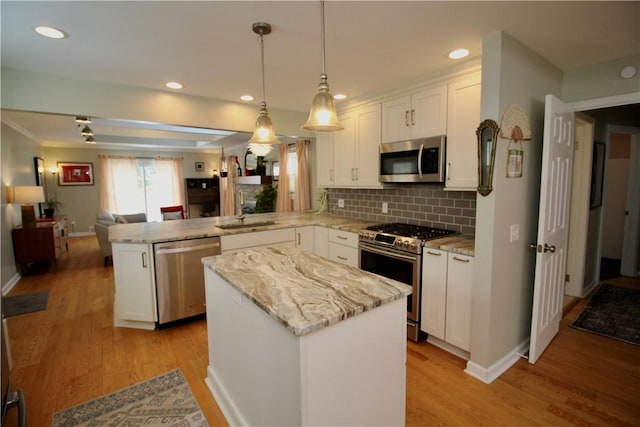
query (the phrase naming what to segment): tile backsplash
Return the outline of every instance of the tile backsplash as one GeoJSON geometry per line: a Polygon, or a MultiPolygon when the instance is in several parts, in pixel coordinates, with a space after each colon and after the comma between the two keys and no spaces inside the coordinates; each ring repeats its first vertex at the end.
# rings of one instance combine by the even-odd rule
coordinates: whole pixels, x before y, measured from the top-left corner
{"type": "Polygon", "coordinates": [[[366,189],[332,188],[328,189],[329,199],[329,213],[339,216],[381,222],[403,222],[453,230],[465,234],[475,235],[476,201],[476,191],[444,191],[442,185],[428,184],[406,184],[394,188],[384,189],[366,189]],[[382,206],[385,201],[388,205],[388,213],[382,213],[382,206]],[[338,200],[344,200],[344,207],[338,207],[338,200]]]}

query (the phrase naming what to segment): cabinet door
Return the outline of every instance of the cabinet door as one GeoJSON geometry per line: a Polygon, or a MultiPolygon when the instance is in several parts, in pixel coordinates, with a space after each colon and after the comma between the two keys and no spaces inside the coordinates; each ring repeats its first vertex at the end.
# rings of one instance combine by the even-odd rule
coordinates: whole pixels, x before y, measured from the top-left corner
{"type": "Polygon", "coordinates": [[[335,138],[333,162],[334,170],[334,177],[333,184],[341,186],[352,186],[355,176],[355,150],[356,138],[355,113],[352,112],[338,117],[344,129],[335,133],[335,138]]]}
{"type": "Polygon", "coordinates": [[[381,142],[381,104],[373,104],[357,110],[356,135],[357,142],[356,151],[356,157],[357,161],[355,173],[355,185],[365,187],[377,187],[381,186],[379,179],[379,146],[381,142]]]}
{"type": "Polygon", "coordinates": [[[411,138],[410,119],[410,115],[411,103],[410,96],[406,95],[392,99],[382,103],[382,111],[381,138],[382,142],[395,142],[411,138]]]}
{"type": "Polygon", "coordinates": [[[448,89],[447,147],[447,169],[445,185],[447,189],[476,190],[478,185],[477,138],[475,132],[480,122],[481,79],[479,74],[472,77],[450,83],[448,89]]]}
{"type": "Polygon", "coordinates": [[[307,226],[305,227],[297,227],[295,231],[296,233],[295,237],[296,239],[295,243],[295,247],[308,252],[314,253],[315,251],[314,226],[307,226]]]}
{"type": "Polygon", "coordinates": [[[329,242],[329,259],[338,262],[354,267],[358,267],[358,249],[356,248],[343,245],[332,242],[329,242]]]}
{"type": "Polygon", "coordinates": [[[446,134],[447,130],[447,86],[444,85],[413,93],[411,96],[411,108],[410,112],[411,138],[418,138],[442,135],[446,134]]]}
{"type": "Polygon", "coordinates": [[[113,252],[113,260],[115,284],[115,311],[116,321],[121,320],[152,322],[156,321],[156,310],[153,253],[151,246],[144,244],[123,244],[116,243],[112,244],[113,252]]]}
{"type": "Polygon", "coordinates": [[[316,158],[317,180],[317,186],[328,187],[333,185],[333,177],[334,171],[333,158],[334,154],[333,151],[335,139],[335,132],[316,132],[316,158]]]}
{"type": "Polygon", "coordinates": [[[329,231],[327,227],[315,226],[315,246],[314,250],[315,254],[328,259],[328,239],[329,231]]]}
{"type": "Polygon", "coordinates": [[[470,351],[471,307],[473,264],[473,257],[462,255],[455,253],[448,253],[448,264],[446,316],[446,341],[451,344],[464,350],[470,351]]]}
{"type": "Polygon", "coordinates": [[[422,284],[421,307],[421,321],[420,326],[421,330],[441,340],[445,340],[445,330],[447,299],[447,265],[448,259],[447,252],[428,248],[424,248],[423,257],[422,284]]]}

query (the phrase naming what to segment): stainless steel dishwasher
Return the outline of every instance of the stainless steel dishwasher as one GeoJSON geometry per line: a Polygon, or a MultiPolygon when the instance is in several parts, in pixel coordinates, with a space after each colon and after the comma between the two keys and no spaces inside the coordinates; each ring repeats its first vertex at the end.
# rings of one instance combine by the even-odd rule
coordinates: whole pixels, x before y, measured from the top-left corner
{"type": "Polygon", "coordinates": [[[219,237],[204,238],[154,244],[158,314],[158,323],[161,325],[178,320],[205,313],[204,267],[200,260],[205,257],[221,254],[221,245],[219,237]]]}

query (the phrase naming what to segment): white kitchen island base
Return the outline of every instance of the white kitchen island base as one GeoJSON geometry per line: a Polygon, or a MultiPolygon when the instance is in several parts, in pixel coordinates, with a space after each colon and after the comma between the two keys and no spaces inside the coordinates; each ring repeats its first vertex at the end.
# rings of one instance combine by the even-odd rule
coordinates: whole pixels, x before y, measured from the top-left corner
{"type": "Polygon", "coordinates": [[[210,269],[205,268],[205,273],[210,364],[206,382],[230,425],[256,426],[263,425],[281,426],[336,425],[360,426],[369,425],[401,426],[405,424],[406,366],[406,296],[304,335],[295,334],[210,269]]]}

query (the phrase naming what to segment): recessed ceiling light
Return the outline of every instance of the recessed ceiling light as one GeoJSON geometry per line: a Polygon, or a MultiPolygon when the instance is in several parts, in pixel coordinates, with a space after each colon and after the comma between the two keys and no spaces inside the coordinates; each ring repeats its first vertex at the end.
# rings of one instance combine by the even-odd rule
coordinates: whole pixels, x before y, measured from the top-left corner
{"type": "Polygon", "coordinates": [[[166,86],[169,88],[174,89],[182,89],[183,87],[183,85],[177,82],[172,81],[167,83],[166,82],[166,86]]]}
{"type": "Polygon", "coordinates": [[[347,98],[348,97],[344,94],[339,93],[337,94],[336,94],[332,97],[336,100],[343,100],[347,98]]]}
{"type": "Polygon", "coordinates": [[[460,59],[465,57],[469,55],[469,50],[465,49],[458,49],[451,51],[448,55],[450,59],[460,59]]]}
{"type": "Polygon", "coordinates": [[[243,95],[239,98],[242,100],[247,102],[255,100],[254,99],[254,97],[250,95],[243,95]]]}
{"type": "Polygon", "coordinates": [[[631,78],[635,75],[637,71],[636,67],[632,66],[625,66],[621,71],[620,73],[621,77],[627,79],[631,78]]]}
{"type": "Polygon", "coordinates": [[[39,34],[45,37],[56,39],[61,39],[69,37],[65,32],[59,29],[53,27],[47,26],[39,26],[35,27],[35,31],[39,34]]]}

